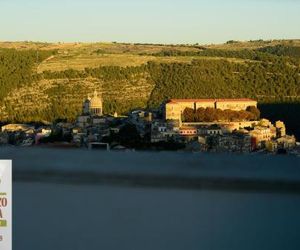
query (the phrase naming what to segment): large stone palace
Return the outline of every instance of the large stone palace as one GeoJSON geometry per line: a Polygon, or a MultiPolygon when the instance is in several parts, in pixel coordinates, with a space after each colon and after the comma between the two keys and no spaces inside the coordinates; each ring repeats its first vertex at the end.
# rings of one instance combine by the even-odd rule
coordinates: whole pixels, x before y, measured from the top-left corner
{"type": "Polygon", "coordinates": [[[248,107],[253,106],[257,107],[257,101],[252,99],[244,98],[238,99],[172,99],[168,101],[165,105],[165,120],[181,120],[183,112],[186,108],[190,108],[195,110],[195,111],[199,108],[212,108],[224,110],[228,109],[237,111],[242,110],[246,110],[248,107]]]}

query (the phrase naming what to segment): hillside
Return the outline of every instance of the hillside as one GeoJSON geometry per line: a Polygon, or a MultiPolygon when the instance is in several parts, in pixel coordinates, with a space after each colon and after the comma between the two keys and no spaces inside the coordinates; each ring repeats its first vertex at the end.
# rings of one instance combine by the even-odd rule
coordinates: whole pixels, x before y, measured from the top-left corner
{"type": "Polygon", "coordinates": [[[257,99],[260,103],[264,116],[274,119],[286,119],[288,125],[293,133],[299,134],[300,114],[299,102],[300,98],[300,40],[266,41],[259,41],[242,42],[230,41],[225,44],[217,45],[169,45],[102,43],[70,43],[62,44],[23,42],[0,42],[0,121],[37,121],[46,120],[51,121],[57,118],[67,118],[71,121],[81,110],[82,100],[95,89],[101,90],[103,94],[106,113],[125,113],[133,108],[156,107],[163,101],[169,98],[216,97],[249,97],[257,99]]]}

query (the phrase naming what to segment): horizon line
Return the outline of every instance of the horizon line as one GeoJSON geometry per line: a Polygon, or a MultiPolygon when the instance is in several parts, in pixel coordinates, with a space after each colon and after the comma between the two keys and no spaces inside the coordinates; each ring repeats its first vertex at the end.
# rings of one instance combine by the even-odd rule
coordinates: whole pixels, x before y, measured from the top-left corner
{"type": "Polygon", "coordinates": [[[300,41],[300,38],[284,38],[280,39],[276,38],[278,39],[257,39],[243,40],[239,40],[231,39],[223,42],[199,43],[201,42],[179,43],[149,42],[117,41],[63,41],[54,41],[32,40],[4,40],[0,39],[0,43],[35,43],[54,44],[95,44],[99,43],[108,44],[122,44],[143,45],[185,45],[189,46],[202,45],[222,45],[232,41],[233,42],[239,43],[260,42],[270,42],[291,41],[300,41]]]}

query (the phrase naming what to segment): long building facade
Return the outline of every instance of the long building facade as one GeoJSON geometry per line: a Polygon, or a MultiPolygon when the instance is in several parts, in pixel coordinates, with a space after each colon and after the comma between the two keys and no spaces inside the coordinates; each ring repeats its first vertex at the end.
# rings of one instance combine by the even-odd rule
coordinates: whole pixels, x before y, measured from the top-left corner
{"type": "Polygon", "coordinates": [[[242,110],[246,110],[248,107],[253,106],[257,107],[257,101],[252,99],[244,98],[239,99],[172,99],[168,101],[165,105],[165,120],[181,120],[183,112],[186,108],[190,108],[196,110],[199,108],[212,108],[224,110],[228,109],[237,111],[242,110]]]}

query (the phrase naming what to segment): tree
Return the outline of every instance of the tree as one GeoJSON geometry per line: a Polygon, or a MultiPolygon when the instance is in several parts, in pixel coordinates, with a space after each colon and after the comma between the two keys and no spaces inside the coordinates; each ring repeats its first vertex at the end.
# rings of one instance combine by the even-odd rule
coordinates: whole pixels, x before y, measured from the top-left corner
{"type": "Polygon", "coordinates": [[[203,122],[205,118],[205,109],[203,108],[198,108],[195,115],[195,121],[199,122],[203,122]]]}
{"type": "Polygon", "coordinates": [[[183,119],[184,117],[183,121],[188,122],[194,122],[195,120],[195,114],[194,110],[190,108],[186,108],[183,113],[183,119]]]}
{"type": "Polygon", "coordinates": [[[220,121],[226,120],[226,117],[224,115],[224,111],[220,109],[217,109],[215,110],[216,114],[217,120],[220,121]]]}
{"type": "Polygon", "coordinates": [[[248,120],[249,116],[249,112],[248,112],[244,110],[241,110],[237,112],[237,116],[239,121],[243,121],[248,120]]]}
{"type": "Polygon", "coordinates": [[[212,108],[206,108],[205,113],[205,117],[204,121],[207,122],[213,122],[218,120],[217,113],[216,109],[212,108]]]}
{"type": "Polygon", "coordinates": [[[246,111],[247,111],[253,114],[253,119],[258,120],[260,117],[260,111],[257,107],[253,106],[248,106],[250,107],[247,107],[246,111]]]}

